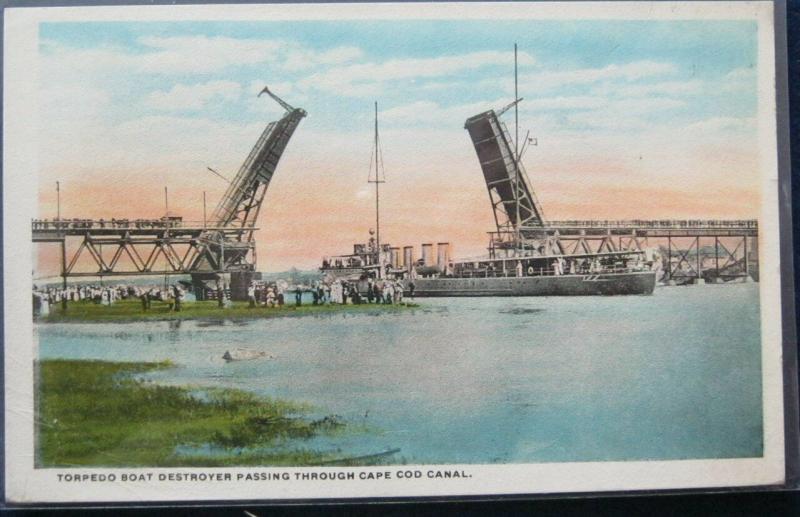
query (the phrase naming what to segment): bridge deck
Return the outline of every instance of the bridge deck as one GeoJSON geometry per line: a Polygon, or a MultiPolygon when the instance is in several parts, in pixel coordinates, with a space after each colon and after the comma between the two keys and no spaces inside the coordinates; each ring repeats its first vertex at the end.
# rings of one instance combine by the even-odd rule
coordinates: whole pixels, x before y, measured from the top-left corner
{"type": "Polygon", "coordinates": [[[634,234],[642,236],[659,237],[665,237],[726,236],[758,236],[758,220],[563,220],[561,221],[548,221],[545,225],[546,231],[553,232],[558,231],[560,235],[567,236],[585,232],[586,234],[607,233],[614,235],[621,235],[634,234]]]}

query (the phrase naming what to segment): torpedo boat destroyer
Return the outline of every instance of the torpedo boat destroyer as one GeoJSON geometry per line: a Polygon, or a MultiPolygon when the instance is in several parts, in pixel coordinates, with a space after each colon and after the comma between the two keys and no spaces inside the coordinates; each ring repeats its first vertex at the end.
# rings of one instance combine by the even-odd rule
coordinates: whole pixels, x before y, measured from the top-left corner
{"type": "Polygon", "coordinates": [[[647,295],[653,292],[660,263],[658,252],[652,249],[618,250],[610,237],[594,250],[584,243],[568,251],[559,239],[557,230],[548,226],[520,158],[528,145],[535,142],[528,135],[519,149],[518,103],[523,100],[516,95],[514,101],[498,111],[490,110],[466,119],[465,127],[472,141],[482,170],[494,215],[496,231],[491,232],[487,256],[452,261],[449,257],[449,243],[440,243],[435,262],[431,244],[423,245],[423,257],[415,261],[413,247],[407,246],[402,250],[380,241],[379,195],[379,171],[377,107],[375,125],[375,174],[376,200],[376,227],[367,243],[354,245],[353,254],[325,257],[320,271],[330,278],[345,278],[365,284],[368,279],[401,279],[407,291],[421,297],[446,296],[558,296],[581,295],[647,295]],[[499,117],[514,107],[516,139],[512,140],[507,128],[499,117]]]}

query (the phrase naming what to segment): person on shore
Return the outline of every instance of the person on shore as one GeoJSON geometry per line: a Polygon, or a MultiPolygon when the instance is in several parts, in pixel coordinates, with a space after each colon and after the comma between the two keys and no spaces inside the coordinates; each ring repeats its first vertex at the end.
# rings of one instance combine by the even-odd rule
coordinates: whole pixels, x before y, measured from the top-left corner
{"type": "Polygon", "coordinates": [[[332,297],[330,283],[326,282],[322,282],[322,287],[324,302],[328,306],[331,302],[331,295],[332,297]]]}
{"type": "Polygon", "coordinates": [[[394,295],[394,290],[393,286],[391,282],[385,282],[382,289],[383,299],[383,304],[392,304],[393,299],[394,295]]]}
{"type": "Polygon", "coordinates": [[[295,303],[296,307],[300,307],[302,304],[302,297],[303,291],[298,285],[295,289],[295,303]]]}
{"type": "Polygon", "coordinates": [[[255,286],[252,282],[248,288],[247,292],[248,296],[249,306],[250,309],[255,308],[256,304],[256,293],[255,286]]]}
{"type": "Polygon", "coordinates": [[[319,292],[317,283],[316,282],[312,285],[311,289],[312,295],[312,306],[313,304],[315,306],[319,304],[319,292]]]}
{"type": "Polygon", "coordinates": [[[285,292],[286,286],[283,280],[278,280],[275,287],[276,291],[276,298],[278,307],[282,307],[285,302],[285,292]]]}
{"type": "Polygon", "coordinates": [[[334,281],[330,287],[331,291],[331,304],[337,304],[341,303],[341,298],[340,293],[341,285],[338,281],[334,281]]]}
{"type": "Polygon", "coordinates": [[[411,299],[414,299],[415,284],[412,278],[409,282],[408,286],[409,288],[409,295],[411,299]]]}
{"type": "Polygon", "coordinates": [[[149,295],[148,291],[143,290],[140,296],[142,307],[143,312],[146,312],[149,308],[149,304],[148,299],[149,295]]]}
{"type": "Polygon", "coordinates": [[[216,292],[217,300],[217,304],[218,308],[223,308],[224,306],[225,292],[223,287],[221,283],[217,283],[217,288],[216,292]]]}
{"type": "Polygon", "coordinates": [[[361,293],[359,292],[357,284],[354,284],[351,288],[351,297],[353,301],[354,304],[359,305],[363,303],[362,296],[361,298],[361,293]]]}
{"type": "Polygon", "coordinates": [[[47,297],[42,294],[38,294],[39,304],[39,316],[45,316],[49,315],[50,309],[50,305],[47,297]]]}
{"type": "Polygon", "coordinates": [[[182,307],[183,295],[183,290],[176,283],[173,287],[174,309],[175,312],[180,312],[182,307]]]}
{"type": "Polygon", "coordinates": [[[378,304],[382,303],[382,283],[380,280],[376,280],[376,281],[373,285],[373,292],[375,300],[375,303],[378,304]]]}
{"type": "Polygon", "coordinates": [[[273,289],[271,285],[267,289],[266,299],[265,303],[266,307],[270,308],[275,307],[276,303],[275,294],[273,289]]]}
{"type": "Polygon", "coordinates": [[[367,291],[367,302],[372,305],[374,298],[374,287],[371,278],[368,282],[367,291]]]}

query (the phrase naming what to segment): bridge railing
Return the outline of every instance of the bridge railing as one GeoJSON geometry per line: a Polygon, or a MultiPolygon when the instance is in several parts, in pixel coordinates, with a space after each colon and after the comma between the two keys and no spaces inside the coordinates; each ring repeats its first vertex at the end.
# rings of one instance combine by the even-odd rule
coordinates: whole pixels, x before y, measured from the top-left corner
{"type": "MultiPolygon", "coordinates": [[[[32,227],[33,231],[52,231],[114,229],[127,230],[170,229],[200,229],[204,228],[215,229],[208,222],[198,221],[185,221],[181,219],[96,219],[81,219],[77,218],[69,219],[32,219],[32,227]]],[[[250,224],[243,229],[256,229],[254,224],[250,224]]]]}

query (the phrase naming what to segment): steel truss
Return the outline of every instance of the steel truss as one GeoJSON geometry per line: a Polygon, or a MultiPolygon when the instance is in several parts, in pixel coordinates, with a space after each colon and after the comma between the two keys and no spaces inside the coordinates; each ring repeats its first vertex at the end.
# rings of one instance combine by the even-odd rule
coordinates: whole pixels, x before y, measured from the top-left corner
{"type": "Polygon", "coordinates": [[[240,241],[241,232],[258,230],[253,225],[246,228],[234,228],[170,225],[159,228],[138,228],[131,225],[112,227],[106,222],[82,220],[79,224],[48,221],[33,221],[33,241],[61,244],[64,264],[62,276],[130,276],[143,275],[186,274],[198,272],[196,264],[201,263],[206,267],[201,272],[216,273],[252,270],[251,257],[255,255],[255,241],[240,241]]]}
{"type": "Polygon", "coordinates": [[[516,231],[490,232],[489,256],[493,258],[510,257],[531,253],[550,254],[588,254],[621,251],[642,251],[648,248],[658,248],[663,260],[663,280],[679,283],[690,283],[702,279],[710,281],[726,281],[749,277],[758,280],[758,254],[757,249],[758,227],[756,220],[639,220],[599,221],[554,221],[545,223],[544,227],[528,227],[521,230],[521,242],[517,241],[516,231]]]}

